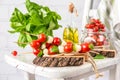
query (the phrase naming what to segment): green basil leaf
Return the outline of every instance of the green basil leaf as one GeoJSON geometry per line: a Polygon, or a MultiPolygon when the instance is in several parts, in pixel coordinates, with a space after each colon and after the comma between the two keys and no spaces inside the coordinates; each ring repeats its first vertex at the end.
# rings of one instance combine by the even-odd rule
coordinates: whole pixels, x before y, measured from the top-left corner
{"type": "Polygon", "coordinates": [[[24,24],[24,22],[26,19],[22,12],[20,12],[16,7],[13,13],[11,18],[10,19],[11,22],[18,22],[22,24],[24,24]]]}
{"type": "Polygon", "coordinates": [[[26,26],[26,30],[29,31],[30,31],[31,25],[29,22],[26,26]]]}
{"type": "Polygon", "coordinates": [[[57,46],[53,46],[51,50],[53,52],[58,52],[59,50],[57,46]]]}
{"type": "Polygon", "coordinates": [[[7,32],[12,33],[16,33],[16,31],[10,30],[7,32]]]}
{"type": "Polygon", "coordinates": [[[23,48],[28,44],[26,35],[21,33],[18,39],[18,46],[23,47],[23,48]]]}
{"type": "Polygon", "coordinates": [[[49,24],[49,26],[48,30],[54,30],[56,26],[56,25],[53,21],[52,19],[49,24]]]}
{"type": "Polygon", "coordinates": [[[105,58],[102,54],[98,54],[93,58],[96,59],[104,59],[105,58]]]}
{"type": "Polygon", "coordinates": [[[53,31],[51,30],[47,30],[46,35],[53,36],[53,31]]]}
{"type": "Polygon", "coordinates": [[[34,25],[38,26],[44,23],[41,23],[41,19],[39,13],[35,10],[31,10],[30,13],[31,16],[30,23],[34,25]]]}
{"type": "Polygon", "coordinates": [[[36,56],[41,57],[44,55],[42,49],[38,54],[38,55],[36,56]]]}
{"type": "Polygon", "coordinates": [[[47,28],[44,26],[41,27],[37,26],[34,30],[34,32],[32,33],[36,34],[40,33],[38,34],[42,33],[46,33],[47,32],[47,28]]]}
{"type": "Polygon", "coordinates": [[[27,41],[29,42],[33,41],[32,40],[31,36],[27,34],[26,33],[27,41]]]}
{"type": "Polygon", "coordinates": [[[30,2],[30,0],[26,0],[26,4],[25,2],[26,6],[26,7],[29,13],[32,9],[37,10],[39,10],[43,7],[33,2],[30,2]]]}

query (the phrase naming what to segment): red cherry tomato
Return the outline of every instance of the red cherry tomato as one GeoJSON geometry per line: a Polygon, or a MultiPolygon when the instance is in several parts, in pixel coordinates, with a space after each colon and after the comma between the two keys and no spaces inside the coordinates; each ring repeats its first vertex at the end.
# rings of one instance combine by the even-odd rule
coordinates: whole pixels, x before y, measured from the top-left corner
{"type": "Polygon", "coordinates": [[[87,24],[85,27],[88,29],[92,29],[94,26],[94,24],[87,24]]]}
{"type": "Polygon", "coordinates": [[[42,33],[43,34],[38,35],[38,39],[40,43],[41,41],[41,43],[46,41],[47,39],[46,35],[42,33]]]}
{"type": "Polygon", "coordinates": [[[52,45],[52,47],[51,45],[48,49],[48,54],[51,55],[57,54],[59,51],[57,46],[52,45]]]}
{"type": "Polygon", "coordinates": [[[97,19],[96,18],[95,23],[101,23],[99,19],[97,19]]]}
{"type": "Polygon", "coordinates": [[[40,48],[41,44],[40,44],[39,40],[33,40],[30,44],[31,47],[35,49],[36,49],[40,48]]]}
{"type": "Polygon", "coordinates": [[[61,44],[61,39],[57,37],[54,37],[53,40],[53,42],[51,42],[55,45],[57,45],[57,46],[61,44]]]}
{"type": "Polygon", "coordinates": [[[17,51],[12,51],[12,55],[15,56],[17,55],[17,51]]]}
{"type": "Polygon", "coordinates": [[[93,32],[98,32],[99,30],[99,29],[96,25],[93,29],[93,32]]]}
{"type": "Polygon", "coordinates": [[[50,43],[46,43],[46,47],[47,49],[53,44],[50,43]]]}
{"type": "Polygon", "coordinates": [[[96,42],[96,46],[102,46],[104,43],[105,42],[96,42]]]}
{"type": "Polygon", "coordinates": [[[67,43],[64,47],[64,52],[69,53],[73,51],[73,46],[72,42],[67,42],[67,43]]]}
{"type": "Polygon", "coordinates": [[[98,19],[91,19],[90,22],[93,23],[100,23],[100,20],[98,19]]]}
{"type": "Polygon", "coordinates": [[[40,49],[33,49],[33,54],[37,56],[40,51],[40,49]]]}
{"type": "Polygon", "coordinates": [[[66,45],[73,46],[73,43],[71,42],[67,42],[66,45]]]}
{"type": "Polygon", "coordinates": [[[79,52],[85,53],[89,51],[90,50],[89,45],[91,44],[87,43],[83,43],[82,45],[81,43],[81,51],[79,52]]]}
{"type": "Polygon", "coordinates": [[[94,19],[90,19],[90,23],[95,23],[97,21],[94,19]]]}
{"type": "Polygon", "coordinates": [[[100,24],[100,29],[104,29],[106,27],[102,24],[100,24]]]}

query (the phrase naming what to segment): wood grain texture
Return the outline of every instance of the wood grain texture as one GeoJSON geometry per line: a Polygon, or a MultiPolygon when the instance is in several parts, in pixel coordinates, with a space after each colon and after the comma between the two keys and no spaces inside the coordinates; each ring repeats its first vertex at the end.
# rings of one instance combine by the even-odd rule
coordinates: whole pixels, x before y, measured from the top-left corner
{"type": "Polygon", "coordinates": [[[33,61],[33,63],[39,66],[48,67],[59,67],[72,66],[78,66],[82,65],[85,61],[85,60],[84,56],[59,56],[57,57],[36,57],[33,61]]]}

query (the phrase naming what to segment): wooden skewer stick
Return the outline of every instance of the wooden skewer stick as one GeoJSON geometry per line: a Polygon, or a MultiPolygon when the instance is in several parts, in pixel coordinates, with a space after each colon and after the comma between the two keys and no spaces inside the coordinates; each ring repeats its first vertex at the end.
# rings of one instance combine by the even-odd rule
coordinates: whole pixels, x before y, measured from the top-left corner
{"type": "Polygon", "coordinates": [[[22,52],[19,54],[32,54],[32,52],[22,52]]]}
{"type": "Polygon", "coordinates": [[[37,35],[26,32],[23,32],[23,33],[34,36],[38,36],[37,35]]]}
{"type": "Polygon", "coordinates": [[[30,44],[28,43],[18,42],[14,42],[14,43],[21,44],[30,44]]]}
{"type": "Polygon", "coordinates": [[[100,53],[93,51],[88,51],[96,54],[100,54],[100,53]]]}

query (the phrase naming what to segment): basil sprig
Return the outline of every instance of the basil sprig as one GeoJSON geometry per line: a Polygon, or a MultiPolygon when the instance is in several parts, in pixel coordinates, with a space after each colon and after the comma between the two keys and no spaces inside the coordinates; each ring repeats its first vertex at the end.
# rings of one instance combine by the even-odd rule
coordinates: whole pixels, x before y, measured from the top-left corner
{"type": "Polygon", "coordinates": [[[19,9],[15,8],[10,19],[11,25],[12,30],[8,31],[11,33],[19,33],[18,44],[19,46],[24,48],[27,44],[28,43],[29,43],[33,40],[37,39],[37,36],[34,36],[39,34],[41,33],[45,33],[47,35],[53,36],[53,30],[55,30],[63,26],[59,25],[58,20],[61,20],[61,16],[55,12],[50,10],[48,7],[40,5],[36,3],[29,1],[31,0],[26,0],[25,4],[28,12],[26,13],[22,13],[19,9]]]}

